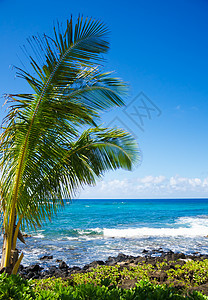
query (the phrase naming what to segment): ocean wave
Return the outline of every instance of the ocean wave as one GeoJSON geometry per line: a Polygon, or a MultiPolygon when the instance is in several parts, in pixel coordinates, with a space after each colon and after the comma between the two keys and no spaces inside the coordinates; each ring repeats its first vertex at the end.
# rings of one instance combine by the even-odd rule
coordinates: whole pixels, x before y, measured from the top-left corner
{"type": "Polygon", "coordinates": [[[40,238],[42,239],[46,236],[40,233],[35,234],[37,235],[32,235],[33,238],[40,238]]]}
{"type": "Polygon", "coordinates": [[[170,236],[174,237],[179,236],[185,236],[189,237],[198,236],[205,236],[208,234],[208,230],[207,226],[206,228],[202,227],[192,228],[194,227],[188,228],[181,227],[177,228],[152,228],[146,227],[138,228],[118,229],[109,229],[105,228],[104,231],[104,237],[111,237],[128,238],[132,238],[148,236],[168,237],[170,236]]]}
{"type": "Polygon", "coordinates": [[[153,228],[149,227],[133,228],[120,229],[112,228],[108,228],[100,229],[96,231],[96,229],[85,231],[87,230],[77,230],[77,234],[76,237],[69,236],[65,237],[69,240],[76,240],[80,238],[90,240],[96,238],[129,238],[154,237],[175,237],[179,236],[188,237],[204,237],[208,235],[208,228],[204,226],[198,226],[194,227],[185,228],[187,227],[171,228],[153,228]]]}
{"type": "Polygon", "coordinates": [[[76,232],[79,236],[91,238],[90,237],[98,236],[124,238],[148,237],[152,236],[157,237],[175,237],[179,236],[188,237],[203,237],[208,235],[208,216],[204,216],[197,217],[179,217],[175,222],[172,227],[162,227],[158,228],[150,227],[124,228],[126,229],[118,228],[93,228],[86,230],[76,230],[76,232]]]}
{"type": "Polygon", "coordinates": [[[179,217],[173,225],[173,227],[169,227],[165,228],[166,227],[156,228],[150,227],[132,228],[120,229],[114,228],[108,229],[110,228],[104,228],[103,233],[105,238],[106,237],[131,238],[151,236],[158,237],[175,237],[180,236],[187,237],[208,236],[208,216],[204,215],[199,217],[179,217]],[[181,225],[180,228],[176,226],[181,225]]]}
{"type": "Polygon", "coordinates": [[[66,237],[66,238],[71,240],[73,239],[77,239],[79,237],[86,237],[95,236],[99,236],[103,234],[103,230],[99,228],[90,228],[88,229],[75,229],[67,230],[63,236],[60,238],[66,237]]]}
{"type": "MultiPolygon", "coordinates": [[[[66,239],[70,240],[85,239],[90,240],[88,239],[107,238],[129,238],[154,237],[175,237],[179,236],[188,237],[202,237],[208,235],[208,216],[203,216],[197,217],[179,217],[172,226],[156,228],[149,226],[144,227],[120,228],[103,228],[75,229],[71,229],[67,230],[60,235],[57,239],[58,240],[66,239]]],[[[46,236],[40,231],[33,235],[32,234],[33,238],[40,238],[42,239],[46,236]]]]}
{"type": "Polygon", "coordinates": [[[203,215],[199,217],[195,216],[197,217],[179,217],[176,222],[176,224],[187,225],[185,226],[191,227],[195,227],[200,226],[201,228],[201,226],[205,228],[206,226],[208,230],[208,217],[207,215],[203,215]]]}

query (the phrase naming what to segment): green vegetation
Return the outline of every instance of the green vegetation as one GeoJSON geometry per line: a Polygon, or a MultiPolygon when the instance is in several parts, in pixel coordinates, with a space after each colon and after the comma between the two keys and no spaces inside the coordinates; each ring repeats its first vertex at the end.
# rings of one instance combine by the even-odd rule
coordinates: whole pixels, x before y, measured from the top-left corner
{"type": "Polygon", "coordinates": [[[182,266],[178,264],[174,264],[174,268],[172,268],[165,272],[167,272],[168,280],[170,281],[170,285],[172,285],[175,283],[180,283],[184,284],[185,287],[189,287],[190,285],[197,286],[208,282],[208,271],[207,273],[208,267],[208,260],[203,260],[205,261],[189,261],[185,264],[182,266]]]}
{"type": "Polygon", "coordinates": [[[1,266],[6,272],[15,274],[23,257],[23,252],[18,259],[19,254],[16,245],[17,238],[24,242],[20,229],[26,226],[35,229],[40,226],[44,220],[50,219],[60,206],[64,205],[63,199],[71,199],[78,189],[86,185],[94,185],[97,179],[107,171],[122,168],[130,171],[138,158],[138,149],[137,144],[133,137],[128,133],[118,129],[100,128],[96,123],[99,119],[100,113],[110,108],[124,105],[123,97],[126,93],[126,85],[122,80],[112,77],[111,73],[102,71],[103,55],[109,50],[108,35],[108,30],[104,24],[99,21],[80,17],[74,25],[72,18],[67,22],[65,30],[59,23],[54,30],[54,36],[42,35],[28,39],[29,45],[25,52],[28,56],[29,65],[25,71],[17,67],[17,75],[25,80],[29,84],[32,91],[28,94],[23,93],[15,95],[11,94],[7,95],[8,112],[2,127],[3,131],[0,137],[0,210],[2,214],[4,237],[1,266]]]}
{"type": "Polygon", "coordinates": [[[23,279],[18,275],[12,275],[4,274],[4,273],[0,275],[0,299],[3,300],[8,300],[12,299],[25,300],[35,299],[35,294],[29,282],[23,279]]]}
{"type": "Polygon", "coordinates": [[[159,285],[154,285],[147,281],[141,281],[137,283],[135,288],[129,290],[120,288],[108,282],[102,283],[102,285],[96,285],[92,283],[82,284],[72,286],[68,280],[50,278],[45,280],[27,281],[21,278],[17,275],[8,275],[2,274],[0,277],[0,299],[11,300],[30,300],[35,299],[40,300],[45,299],[56,300],[54,299],[73,300],[79,300],[83,299],[90,300],[109,300],[124,300],[122,299],[131,300],[146,300],[144,299],[153,300],[166,300],[170,299],[175,300],[185,299],[194,300],[203,300],[208,299],[207,297],[196,291],[192,292],[187,295],[182,295],[182,293],[170,287],[159,285]]]}
{"type": "Polygon", "coordinates": [[[113,285],[106,286],[103,282],[102,286],[86,283],[88,284],[84,284],[78,285],[74,287],[65,285],[55,281],[51,285],[50,281],[50,289],[46,290],[41,289],[36,287],[36,295],[41,295],[40,299],[76,299],[82,299],[97,300],[102,299],[121,300],[125,299],[130,300],[144,300],[146,299],[151,300],[155,299],[162,300],[166,300],[170,299],[174,300],[187,299],[195,299],[197,300],[208,299],[207,297],[198,292],[193,292],[185,296],[181,294],[181,292],[177,291],[173,288],[168,287],[159,285],[155,285],[150,283],[146,281],[142,281],[136,284],[136,287],[132,289],[125,289],[119,288],[113,285]]]}
{"type": "Polygon", "coordinates": [[[97,285],[101,285],[105,282],[109,282],[114,285],[122,286],[126,280],[148,281],[154,284],[161,283],[165,282],[168,286],[172,287],[176,286],[182,289],[186,290],[193,287],[196,287],[203,284],[208,283],[208,259],[201,261],[189,261],[182,265],[177,262],[166,262],[156,263],[155,265],[149,264],[139,264],[136,266],[129,267],[113,266],[100,266],[94,269],[87,273],[80,273],[71,275],[71,279],[74,284],[92,283],[97,285]]]}
{"type": "Polygon", "coordinates": [[[197,290],[201,284],[208,284],[208,275],[207,270],[208,264],[208,260],[195,262],[190,260],[181,266],[179,262],[164,262],[153,265],[149,264],[138,264],[138,266],[129,268],[118,266],[100,266],[86,273],[81,273],[73,274],[68,278],[64,279],[60,278],[52,278],[37,280],[25,280],[17,275],[12,275],[4,274],[0,275],[0,299],[16,299],[20,300],[39,299],[37,300],[48,299],[53,300],[58,299],[69,300],[75,299],[82,300],[80,299],[97,300],[101,299],[110,300],[122,299],[137,300],[163,300],[174,299],[178,300],[182,299],[203,300],[208,299],[208,297],[197,290]],[[159,273],[166,274],[165,284],[160,282],[161,277],[154,277],[154,275],[159,273]],[[134,282],[130,289],[125,286],[127,282],[134,282]]]}

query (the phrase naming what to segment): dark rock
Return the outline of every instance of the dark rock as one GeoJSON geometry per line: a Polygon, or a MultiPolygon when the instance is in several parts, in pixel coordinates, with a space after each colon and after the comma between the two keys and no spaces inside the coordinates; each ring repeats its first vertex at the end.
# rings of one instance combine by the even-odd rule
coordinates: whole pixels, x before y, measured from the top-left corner
{"type": "Polygon", "coordinates": [[[118,262],[122,262],[128,259],[129,257],[129,256],[122,253],[119,253],[117,257],[114,259],[118,262]]]}
{"type": "Polygon", "coordinates": [[[188,255],[186,256],[188,259],[195,260],[196,256],[194,255],[188,255]]]}
{"type": "MultiPolygon", "coordinates": [[[[151,264],[153,268],[149,275],[159,283],[167,283],[166,272],[171,269],[175,269],[178,264],[182,266],[185,264],[187,259],[191,259],[195,261],[202,261],[208,258],[208,255],[186,255],[183,253],[175,253],[171,251],[164,252],[159,249],[151,252],[143,249],[149,253],[145,256],[138,256],[136,257],[120,253],[115,257],[109,256],[105,262],[101,261],[94,261],[89,264],[85,265],[82,269],[76,266],[70,268],[65,262],[61,260],[57,260],[59,263],[59,267],[55,266],[51,266],[48,270],[44,270],[39,264],[32,265],[27,267],[20,266],[19,271],[20,276],[26,279],[35,279],[55,277],[69,278],[70,274],[80,273],[84,273],[92,270],[100,265],[110,265],[108,266],[119,265],[120,271],[124,268],[136,267],[139,264],[144,264],[142,263],[151,264]],[[156,264],[164,261],[165,258],[167,264],[163,265],[160,270],[157,271],[156,264]],[[160,250],[161,255],[155,257],[154,254],[158,252],[158,254],[160,250]]],[[[122,278],[118,283],[123,285],[129,288],[133,287],[136,279],[131,281],[122,278]]],[[[193,275],[191,272],[188,279],[193,280],[193,275]]],[[[177,282],[174,283],[177,284],[177,282]]]]}
{"type": "Polygon", "coordinates": [[[40,258],[40,260],[44,260],[53,259],[53,255],[44,255],[44,256],[40,258]]]}
{"type": "Polygon", "coordinates": [[[41,274],[41,278],[46,278],[49,274],[49,272],[47,271],[43,271],[41,274]]]}
{"type": "Polygon", "coordinates": [[[160,249],[153,249],[151,252],[151,254],[163,253],[163,252],[162,248],[158,248],[160,249]]]}
{"type": "Polygon", "coordinates": [[[175,260],[180,259],[185,259],[186,257],[184,253],[176,253],[175,255],[174,253],[174,258],[175,260]]]}
{"type": "Polygon", "coordinates": [[[45,279],[50,278],[52,276],[50,274],[47,274],[41,278],[45,279]]]}
{"type": "Polygon", "coordinates": [[[151,274],[151,279],[156,279],[158,282],[160,278],[160,274],[161,272],[160,271],[156,271],[151,274]]]}
{"type": "MultiPolygon", "coordinates": [[[[119,253],[117,257],[113,257],[109,256],[107,260],[106,260],[104,264],[109,265],[114,265],[120,262],[127,262],[127,261],[129,262],[135,259],[135,257],[134,256],[126,255],[122,253],[119,253]]],[[[102,260],[101,262],[103,263],[102,260]]]]}
{"type": "Polygon", "coordinates": [[[146,263],[151,264],[154,266],[156,265],[157,261],[157,259],[153,257],[154,258],[151,257],[149,258],[147,258],[146,263]]]}
{"type": "Polygon", "coordinates": [[[37,272],[43,270],[42,266],[41,268],[40,265],[36,264],[25,268],[26,271],[28,272],[32,271],[30,272],[37,272]]]}
{"type": "Polygon", "coordinates": [[[89,266],[94,268],[100,265],[104,265],[105,263],[102,261],[93,261],[93,262],[89,264],[89,266]]]}
{"type": "Polygon", "coordinates": [[[174,252],[170,250],[170,251],[165,252],[163,251],[161,255],[161,257],[167,256],[171,256],[175,253],[174,252]]]}
{"type": "Polygon", "coordinates": [[[82,269],[80,267],[76,266],[75,266],[71,268],[71,270],[76,271],[80,271],[82,269]]]}
{"type": "Polygon", "coordinates": [[[23,265],[20,265],[18,270],[21,271],[25,268],[24,267],[23,265]]]}
{"type": "Polygon", "coordinates": [[[57,277],[67,277],[68,273],[68,270],[66,269],[56,269],[54,273],[54,276],[57,277]]]}
{"type": "Polygon", "coordinates": [[[167,279],[167,275],[166,272],[162,271],[156,271],[152,273],[151,276],[152,279],[156,279],[157,281],[161,283],[165,281],[167,279]]]}
{"type": "Polygon", "coordinates": [[[116,262],[115,257],[113,257],[109,256],[107,260],[105,262],[106,265],[111,266],[116,264],[116,262]]]}
{"type": "Polygon", "coordinates": [[[208,255],[201,254],[199,255],[201,259],[208,259],[208,255]]]}
{"type": "Polygon", "coordinates": [[[175,269],[175,264],[169,264],[169,269],[174,269],[175,271],[176,267],[175,269]]]}
{"type": "Polygon", "coordinates": [[[41,279],[41,276],[38,274],[37,274],[33,276],[32,279],[41,279]]]}
{"type": "Polygon", "coordinates": [[[160,283],[162,283],[168,278],[166,272],[162,271],[160,273],[160,283]]]}
{"type": "Polygon", "coordinates": [[[175,259],[175,255],[173,254],[167,254],[162,257],[167,260],[169,262],[170,261],[174,261],[175,259]]]}
{"type": "Polygon", "coordinates": [[[121,288],[126,289],[130,289],[134,287],[135,287],[135,283],[137,283],[137,279],[136,278],[134,279],[126,279],[121,282],[123,283],[118,286],[121,288]]]}
{"type": "Polygon", "coordinates": [[[0,270],[0,274],[1,274],[6,271],[6,268],[5,267],[1,267],[0,270]]]}
{"type": "Polygon", "coordinates": [[[134,260],[134,264],[142,263],[142,262],[146,261],[146,258],[138,256],[138,258],[137,256],[134,260]]]}
{"type": "Polygon", "coordinates": [[[144,253],[148,253],[149,251],[145,249],[141,252],[144,253]]]}
{"type": "Polygon", "coordinates": [[[162,265],[161,270],[166,271],[170,269],[171,268],[167,265],[168,266],[163,266],[162,265]]]}
{"type": "Polygon", "coordinates": [[[23,270],[17,273],[19,274],[19,275],[24,278],[25,276],[26,274],[27,276],[27,271],[23,270]]]}
{"type": "Polygon", "coordinates": [[[53,275],[56,271],[57,269],[57,267],[55,266],[51,266],[48,271],[48,273],[53,275]]]}
{"type": "Polygon", "coordinates": [[[62,260],[59,264],[59,269],[68,269],[68,265],[63,261],[62,260]]]}
{"type": "Polygon", "coordinates": [[[35,273],[30,271],[25,277],[27,279],[32,279],[36,274],[35,273]]]}
{"type": "Polygon", "coordinates": [[[28,234],[23,234],[22,233],[23,237],[29,238],[27,237],[32,237],[32,235],[28,234]]]}
{"type": "Polygon", "coordinates": [[[73,267],[68,270],[70,274],[73,274],[82,272],[82,269],[79,267],[75,266],[73,267]]]}
{"type": "MultiPolygon", "coordinates": [[[[91,263],[84,266],[83,269],[84,271],[98,267],[100,265],[104,265],[106,264],[102,261],[95,261],[91,262],[91,263]]],[[[116,262],[114,259],[115,263],[116,263],[116,262]]]]}

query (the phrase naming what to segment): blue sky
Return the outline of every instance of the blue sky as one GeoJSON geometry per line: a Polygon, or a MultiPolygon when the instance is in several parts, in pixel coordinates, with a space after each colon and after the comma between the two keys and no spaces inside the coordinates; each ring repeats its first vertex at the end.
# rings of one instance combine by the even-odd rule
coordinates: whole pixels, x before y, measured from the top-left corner
{"type": "MultiPolygon", "coordinates": [[[[115,70],[117,75],[130,84],[129,95],[126,100],[127,107],[126,114],[122,108],[103,114],[103,123],[116,125],[130,130],[138,140],[142,156],[142,160],[139,166],[132,172],[121,171],[108,173],[103,180],[98,182],[96,187],[87,188],[80,194],[80,198],[141,198],[208,197],[208,160],[207,156],[208,142],[208,124],[207,120],[208,110],[208,53],[208,23],[207,19],[208,5],[207,0],[145,1],[68,1],[62,0],[58,1],[38,0],[33,3],[28,1],[12,1],[0,0],[0,67],[0,95],[6,93],[25,92],[29,91],[27,85],[20,79],[16,78],[12,65],[21,66],[18,56],[21,52],[20,48],[25,42],[27,37],[39,33],[52,33],[53,21],[58,20],[64,22],[72,14],[75,18],[79,14],[100,19],[107,24],[111,32],[110,36],[111,48],[107,57],[106,69],[115,70]],[[149,113],[143,108],[144,104],[151,109],[149,113]],[[137,116],[130,113],[134,113],[137,109],[137,116]]],[[[4,110],[0,109],[1,119],[4,114],[4,110]]]]}

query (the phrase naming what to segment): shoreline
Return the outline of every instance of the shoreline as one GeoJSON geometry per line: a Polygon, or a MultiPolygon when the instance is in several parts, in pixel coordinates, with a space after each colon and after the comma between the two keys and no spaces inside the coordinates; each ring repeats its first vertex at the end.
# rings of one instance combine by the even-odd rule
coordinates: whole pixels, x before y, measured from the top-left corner
{"type": "MultiPolygon", "coordinates": [[[[202,254],[194,252],[193,254],[185,254],[181,252],[164,251],[161,248],[150,251],[145,249],[143,251],[143,256],[140,255],[138,256],[127,255],[123,253],[120,253],[116,256],[109,256],[107,260],[96,260],[82,267],[74,266],[71,267],[67,265],[65,261],[57,259],[56,261],[56,265],[49,266],[47,269],[42,266],[41,262],[27,266],[20,265],[18,272],[19,275],[25,279],[44,279],[52,277],[60,278],[69,278],[72,274],[81,273],[86,273],[91,271],[91,270],[100,266],[118,266],[121,268],[127,268],[135,267],[139,264],[150,264],[154,266],[158,263],[166,262],[171,265],[171,262],[176,262],[183,266],[186,262],[191,261],[201,261],[208,260],[208,254],[202,254]]],[[[45,261],[53,259],[53,256],[49,255],[46,255],[42,257],[41,256],[40,261],[45,261]]]]}
{"type": "MultiPolygon", "coordinates": [[[[107,281],[117,274],[117,287],[123,289],[132,289],[141,281],[149,282],[154,285],[164,285],[168,287],[172,287],[176,290],[186,293],[198,291],[208,296],[208,277],[207,273],[208,265],[208,255],[206,254],[195,253],[187,255],[181,252],[163,251],[161,248],[150,251],[144,249],[143,252],[144,256],[133,256],[120,253],[114,257],[110,255],[106,261],[97,260],[90,263],[81,268],[76,266],[69,267],[65,262],[61,260],[57,261],[60,265],[49,267],[46,271],[40,264],[36,264],[26,267],[20,266],[18,273],[22,277],[27,280],[30,279],[41,280],[42,284],[47,283],[47,279],[52,281],[60,279],[64,282],[67,281],[67,284],[74,286],[80,283],[80,278],[84,278],[96,284],[102,273],[107,274],[107,281]]],[[[83,279],[81,279],[81,283],[86,283],[83,279]]]]}

